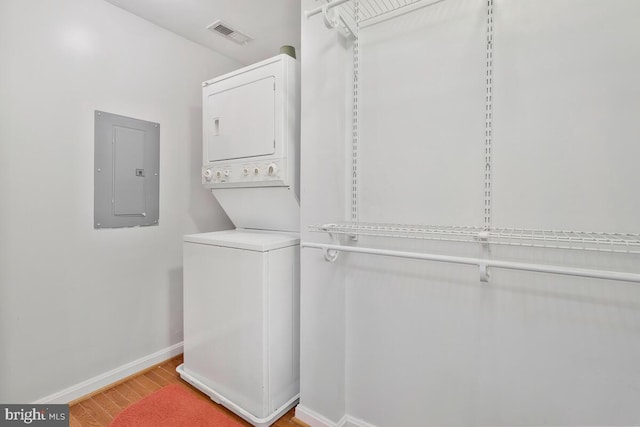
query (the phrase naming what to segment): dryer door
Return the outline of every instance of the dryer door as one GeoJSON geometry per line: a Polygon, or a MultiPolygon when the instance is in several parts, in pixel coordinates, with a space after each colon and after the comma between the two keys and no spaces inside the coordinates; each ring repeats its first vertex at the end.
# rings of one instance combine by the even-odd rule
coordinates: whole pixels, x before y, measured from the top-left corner
{"type": "Polygon", "coordinates": [[[210,93],[205,92],[203,109],[205,114],[203,119],[205,162],[210,162],[274,154],[275,150],[275,79],[272,75],[265,78],[234,87],[216,91],[216,85],[212,85],[210,93]]]}

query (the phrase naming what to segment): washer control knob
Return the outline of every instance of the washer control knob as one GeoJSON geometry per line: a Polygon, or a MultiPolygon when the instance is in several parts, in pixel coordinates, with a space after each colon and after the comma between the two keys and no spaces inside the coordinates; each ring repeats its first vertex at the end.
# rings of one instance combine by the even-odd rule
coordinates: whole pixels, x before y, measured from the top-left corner
{"type": "Polygon", "coordinates": [[[250,175],[249,174],[249,169],[246,167],[244,167],[242,172],[244,176],[250,175]]]}
{"type": "Polygon", "coordinates": [[[224,172],[224,176],[227,177],[229,177],[230,173],[230,170],[225,170],[224,172]]]}
{"type": "Polygon", "coordinates": [[[277,165],[274,163],[270,163],[267,167],[267,173],[269,176],[273,176],[277,175],[278,169],[277,165]]]}
{"type": "Polygon", "coordinates": [[[259,175],[260,171],[261,170],[257,167],[254,167],[253,172],[254,175],[259,175]]]}
{"type": "Polygon", "coordinates": [[[211,169],[205,169],[202,174],[206,181],[211,181],[212,177],[213,177],[213,173],[212,173],[211,169]]]}
{"type": "Polygon", "coordinates": [[[220,179],[222,176],[222,172],[218,170],[219,171],[216,171],[215,175],[217,179],[220,179]]]}

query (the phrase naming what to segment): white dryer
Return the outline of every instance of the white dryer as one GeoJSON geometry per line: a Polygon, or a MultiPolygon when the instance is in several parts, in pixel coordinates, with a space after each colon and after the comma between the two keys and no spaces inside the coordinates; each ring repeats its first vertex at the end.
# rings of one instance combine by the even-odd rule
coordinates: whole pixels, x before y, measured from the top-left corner
{"type": "Polygon", "coordinates": [[[300,136],[299,113],[300,109],[299,80],[299,65],[296,60],[287,55],[282,54],[216,78],[203,83],[203,153],[202,184],[210,189],[236,227],[243,228],[299,232],[299,156],[300,136]]]}

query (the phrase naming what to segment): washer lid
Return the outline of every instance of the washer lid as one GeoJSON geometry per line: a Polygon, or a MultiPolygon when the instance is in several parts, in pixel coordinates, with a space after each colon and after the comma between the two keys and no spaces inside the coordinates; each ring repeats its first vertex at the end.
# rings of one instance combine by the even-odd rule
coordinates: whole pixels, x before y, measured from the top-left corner
{"type": "Polygon", "coordinates": [[[240,229],[185,235],[183,238],[184,242],[204,244],[215,246],[249,250],[263,252],[296,245],[300,243],[299,233],[280,232],[240,229]]]}

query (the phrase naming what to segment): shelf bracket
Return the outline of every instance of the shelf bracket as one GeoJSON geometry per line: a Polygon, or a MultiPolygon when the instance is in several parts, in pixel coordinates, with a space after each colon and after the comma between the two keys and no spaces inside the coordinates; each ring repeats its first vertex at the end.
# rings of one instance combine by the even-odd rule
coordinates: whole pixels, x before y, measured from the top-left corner
{"type": "Polygon", "coordinates": [[[337,28],[340,24],[340,15],[338,9],[329,9],[329,3],[322,5],[322,13],[323,21],[325,25],[328,29],[332,29],[337,28]]]}
{"type": "MultiPolygon", "coordinates": [[[[323,252],[324,252],[324,257],[325,261],[333,263],[334,262],[338,259],[340,252],[339,250],[335,249],[333,249],[325,248],[323,252]]],[[[338,244],[340,243],[339,239],[337,235],[333,233],[328,233],[331,239],[334,244],[338,244]]]]}
{"type": "MultiPolygon", "coordinates": [[[[490,257],[489,232],[487,231],[483,231],[478,233],[478,240],[481,244],[482,248],[482,259],[487,261],[490,257]]],[[[489,268],[487,263],[480,262],[479,265],[480,281],[485,283],[489,282],[490,274],[489,268]]]]}
{"type": "Polygon", "coordinates": [[[306,11],[303,14],[308,18],[317,14],[322,14],[324,25],[330,29],[336,29],[343,37],[347,38],[352,36],[355,37],[355,23],[348,17],[343,16],[337,8],[339,6],[352,0],[332,0],[312,10],[306,11]]]}

